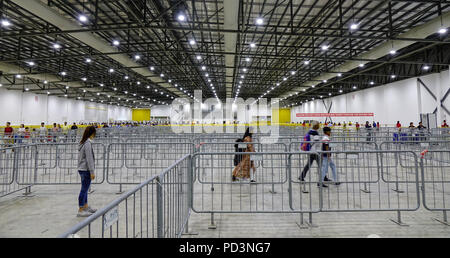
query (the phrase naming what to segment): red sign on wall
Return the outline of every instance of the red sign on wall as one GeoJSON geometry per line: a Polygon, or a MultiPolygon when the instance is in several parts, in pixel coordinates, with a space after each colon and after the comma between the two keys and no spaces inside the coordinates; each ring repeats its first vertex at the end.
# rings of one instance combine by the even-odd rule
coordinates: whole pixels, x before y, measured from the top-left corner
{"type": "Polygon", "coordinates": [[[363,117],[374,116],[374,113],[296,113],[296,117],[363,117]]]}

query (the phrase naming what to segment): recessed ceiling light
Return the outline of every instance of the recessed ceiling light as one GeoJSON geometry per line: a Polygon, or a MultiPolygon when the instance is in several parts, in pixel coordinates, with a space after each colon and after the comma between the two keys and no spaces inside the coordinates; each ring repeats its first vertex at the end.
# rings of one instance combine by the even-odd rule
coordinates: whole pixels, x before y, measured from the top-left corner
{"type": "Polygon", "coordinates": [[[154,69],[153,65],[152,67],[151,65],[150,70],[153,71],[154,69]]]}
{"type": "Polygon", "coordinates": [[[186,18],[184,14],[179,14],[177,18],[179,21],[184,21],[186,18]]]}
{"type": "Polygon", "coordinates": [[[115,72],[114,71],[114,69],[110,68],[109,71],[111,73],[115,72]]]}
{"type": "Polygon", "coordinates": [[[61,45],[57,43],[54,43],[53,46],[53,48],[57,49],[61,48],[61,45]]]}
{"type": "Polygon", "coordinates": [[[248,63],[250,60],[250,58],[248,57],[245,59],[248,63]]]}
{"type": "Polygon", "coordinates": [[[116,46],[120,45],[120,42],[118,40],[114,40],[113,43],[114,46],[116,46]]]}
{"type": "Polygon", "coordinates": [[[91,63],[93,61],[89,58],[86,58],[85,62],[86,60],[86,63],[91,63]]]}
{"type": "Polygon", "coordinates": [[[422,68],[425,70],[429,70],[431,68],[427,65],[426,65],[422,68]]]}
{"type": "Polygon", "coordinates": [[[391,78],[396,78],[396,75],[391,75],[391,78]]]}
{"type": "Polygon", "coordinates": [[[201,60],[203,58],[199,55],[197,55],[196,58],[197,60],[201,60]]]}
{"type": "Polygon", "coordinates": [[[358,27],[359,25],[355,23],[354,23],[352,24],[351,24],[350,28],[351,30],[355,30],[359,28],[358,27]]]}
{"type": "Polygon", "coordinates": [[[45,79],[43,83],[45,84],[48,84],[48,81],[46,80],[45,79]]]}
{"type": "Polygon", "coordinates": [[[189,41],[190,45],[195,45],[196,43],[196,41],[192,39],[189,41]]]}
{"type": "Polygon", "coordinates": [[[1,21],[1,25],[4,27],[7,27],[11,25],[11,24],[8,20],[4,19],[1,21]]]}
{"type": "Polygon", "coordinates": [[[202,66],[201,68],[202,70],[206,70],[206,66],[202,66]]]}
{"type": "Polygon", "coordinates": [[[328,50],[329,49],[329,45],[322,45],[321,48],[323,50],[328,50]]]}
{"type": "Polygon", "coordinates": [[[84,15],[80,15],[78,19],[80,20],[78,21],[85,22],[88,20],[86,16],[84,15]]]}
{"type": "Polygon", "coordinates": [[[83,81],[87,81],[87,79],[88,78],[85,77],[81,78],[83,81]]]}
{"type": "Polygon", "coordinates": [[[63,71],[64,72],[59,73],[63,76],[65,76],[67,73],[63,71]]]}
{"type": "Polygon", "coordinates": [[[390,52],[388,52],[392,55],[395,55],[396,54],[396,50],[390,50],[390,52]]]}
{"type": "Polygon", "coordinates": [[[256,24],[261,25],[262,25],[264,21],[263,18],[260,17],[256,19],[256,24]]]}
{"type": "Polygon", "coordinates": [[[304,63],[306,65],[307,65],[311,62],[309,60],[305,60],[304,63]]]}
{"type": "Polygon", "coordinates": [[[133,57],[137,60],[139,60],[141,58],[140,55],[136,55],[133,57]]]}
{"type": "Polygon", "coordinates": [[[366,65],[362,63],[358,65],[360,66],[358,67],[362,67],[361,68],[365,66],[366,65]]]}
{"type": "Polygon", "coordinates": [[[441,28],[438,32],[441,34],[445,34],[447,31],[447,29],[445,28],[441,28]]]}
{"type": "Polygon", "coordinates": [[[296,73],[296,71],[291,71],[291,75],[295,75],[296,73]]]}
{"type": "Polygon", "coordinates": [[[256,47],[256,44],[254,43],[250,43],[250,47],[252,48],[256,47]]]}
{"type": "Polygon", "coordinates": [[[337,76],[340,77],[343,75],[340,73],[338,73],[337,76]]]}
{"type": "Polygon", "coordinates": [[[34,66],[36,64],[32,61],[30,61],[26,63],[30,66],[34,66]]]}

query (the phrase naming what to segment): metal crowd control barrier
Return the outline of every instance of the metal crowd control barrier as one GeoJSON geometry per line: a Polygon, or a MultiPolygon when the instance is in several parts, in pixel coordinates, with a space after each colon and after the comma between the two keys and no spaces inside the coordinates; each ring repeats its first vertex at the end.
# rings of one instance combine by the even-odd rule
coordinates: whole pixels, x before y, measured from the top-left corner
{"type": "Polygon", "coordinates": [[[400,211],[416,211],[420,204],[419,179],[417,155],[411,151],[373,151],[294,152],[238,153],[234,152],[228,153],[219,152],[213,153],[194,153],[193,158],[194,171],[198,178],[193,187],[193,211],[200,213],[211,213],[211,219],[210,228],[214,228],[214,213],[301,213],[301,221],[299,226],[303,226],[303,213],[309,213],[310,217],[309,221],[312,226],[312,214],[319,212],[364,212],[397,211],[397,220],[391,220],[400,225],[405,225],[401,220],[400,211]],[[272,167],[259,167],[254,175],[255,183],[243,180],[236,182],[232,181],[233,161],[233,155],[249,155],[256,162],[263,160],[272,167]],[[337,169],[337,178],[339,185],[327,187],[321,187],[323,182],[321,178],[322,158],[325,153],[331,154],[337,169]],[[390,164],[396,155],[403,155],[408,157],[406,166],[390,167],[383,164],[390,164]],[[305,172],[304,180],[300,181],[301,173],[310,169],[309,173],[305,172]],[[229,160],[219,164],[220,160],[229,160]],[[205,165],[208,158],[210,165],[205,165]],[[314,167],[314,160],[318,162],[314,167]]]}
{"type": "Polygon", "coordinates": [[[285,152],[273,153],[222,152],[208,153],[196,152],[193,156],[194,173],[196,174],[197,180],[193,187],[193,197],[192,211],[200,213],[211,213],[211,223],[209,228],[215,228],[214,219],[214,213],[259,213],[290,212],[288,198],[286,182],[287,182],[287,156],[285,152]],[[234,166],[233,159],[234,155],[243,155],[242,159],[248,159],[249,162],[253,161],[257,167],[254,177],[256,183],[250,184],[249,179],[233,182],[232,179],[232,174],[234,166]],[[264,160],[265,166],[259,165],[264,160]],[[279,195],[275,195],[274,192],[279,192],[279,195]]]}
{"type": "Polygon", "coordinates": [[[63,238],[74,237],[102,238],[106,237],[129,238],[156,238],[169,238],[180,237],[188,228],[188,221],[190,214],[190,192],[189,183],[191,172],[190,155],[186,155],[171,166],[167,168],[160,174],[152,177],[121,196],[80,223],[59,236],[63,238]]]}
{"type": "Polygon", "coordinates": [[[420,163],[422,179],[422,198],[425,209],[432,211],[443,211],[443,220],[434,219],[448,226],[450,225],[447,218],[447,213],[450,209],[450,197],[449,193],[450,185],[450,151],[448,150],[434,150],[423,152],[421,158],[420,163]]]}
{"type": "Polygon", "coordinates": [[[31,186],[35,183],[31,182],[27,184],[18,184],[17,178],[23,175],[34,174],[35,169],[36,165],[36,146],[14,146],[16,147],[11,147],[0,149],[0,197],[2,197],[16,192],[21,190],[25,190],[24,196],[30,196],[31,192],[31,186]]]}
{"type": "MultiPolygon", "coordinates": [[[[18,173],[16,180],[19,185],[27,185],[31,184],[35,185],[80,184],[80,181],[77,169],[78,161],[78,153],[79,143],[53,143],[51,144],[36,144],[30,146],[34,146],[35,153],[34,153],[36,161],[30,169],[22,173],[18,173]]],[[[94,143],[92,144],[95,157],[96,177],[92,182],[92,184],[100,184],[104,182],[105,177],[104,173],[105,157],[105,145],[98,143],[94,143]]]]}
{"type": "Polygon", "coordinates": [[[144,180],[158,174],[162,170],[168,167],[185,155],[193,153],[193,144],[188,142],[142,142],[138,143],[132,142],[127,143],[113,143],[108,145],[106,155],[107,159],[106,166],[106,181],[110,184],[118,184],[120,188],[118,193],[122,193],[122,185],[131,184],[139,184],[144,180]]]}

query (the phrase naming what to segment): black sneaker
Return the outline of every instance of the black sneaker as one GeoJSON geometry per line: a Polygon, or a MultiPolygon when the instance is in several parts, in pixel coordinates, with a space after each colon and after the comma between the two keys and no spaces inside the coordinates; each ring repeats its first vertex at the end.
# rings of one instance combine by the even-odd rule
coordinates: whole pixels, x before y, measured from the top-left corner
{"type": "Polygon", "coordinates": [[[333,184],[336,185],[340,185],[342,183],[338,182],[334,182],[333,184]]]}
{"type": "Polygon", "coordinates": [[[232,180],[233,182],[236,181],[237,181],[237,180],[235,176],[232,176],[232,180]]]}
{"type": "Polygon", "coordinates": [[[256,183],[256,181],[255,180],[251,180],[250,183],[256,183]]]}
{"type": "Polygon", "coordinates": [[[304,178],[300,177],[299,178],[298,177],[299,181],[304,182],[305,181],[304,178]]]}
{"type": "Polygon", "coordinates": [[[330,178],[325,177],[323,181],[325,182],[326,181],[333,181],[329,179],[330,178]]]}
{"type": "MultiPolygon", "coordinates": [[[[327,188],[329,186],[326,186],[326,185],[322,183],[322,187],[327,188]]],[[[320,187],[320,185],[321,184],[317,183],[317,186],[320,187]]]]}

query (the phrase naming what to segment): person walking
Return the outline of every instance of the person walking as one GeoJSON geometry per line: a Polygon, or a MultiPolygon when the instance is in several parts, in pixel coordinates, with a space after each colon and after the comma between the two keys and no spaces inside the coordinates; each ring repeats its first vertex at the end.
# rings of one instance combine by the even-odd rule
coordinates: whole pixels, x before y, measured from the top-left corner
{"type": "MultiPolygon", "coordinates": [[[[321,173],[322,181],[322,187],[327,187],[323,182],[326,177],[326,175],[328,172],[328,166],[330,166],[332,171],[335,186],[341,184],[339,183],[337,178],[336,167],[332,159],[331,158],[331,153],[323,153],[322,156],[322,175],[321,173]]],[[[330,140],[331,132],[331,128],[327,127],[323,128],[324,135],[322,139],[322,151],[326,152],[331,151],[330,140]]],[[[317,185],[320,186],[319,182],[317,185]]]]}
{"type": "MultiPolygon", "coordinates": [[[[320,146],[319,147],[320,138],[319,134],[317,130],[319,129],[319,125],[316,121],[316,123],[314,123],[312,129],[308,131],[306,135],[304,136],[304,140],[301,146],[301,150],[307,152],[313,151],[317,151],[320,146]]],[[[301,174],[299,178],[300,181],[306,181],[304,180],[305,178],[307,173],[312,165],[313,161],[316,161],[319,167],[320,167],[319,160],[319,155],[314,153],[308,155],[308,162],[303,169],[301,174]]],[[[326,176],[324,180],[325,181],[329,181],[329,180],[326,176]]]]}
{"type": "Polygon", "coordinates": [[[90,187],[91,181],[95,179],[95,158],[92,145],[92,140],[96,134],[96,130],[94,126],[88,126],[85,130],[82,138],[79,145],[79,149],[78,164],[77,168],[81,178],[81,188],[78,199],[79,208],[78,212],[77,217],[87,217],[96,212],[96,209],[91,208],[88,204],[88,191],[90,187]]]}
{"type": "MultiPolygon", "coordinates": [[[[239,163],[234,169],[232,173],[232,181],[236,181],[238,177],[239,178],[246,179],[250,179],[251,184],[252,183],[256,182],[254,178],[254,174],[256,173],[256,169],[254,165],[254,161],[251,161],[251,158],[249,154],[243,154],[241,161],[239,163]],[[253,173],[250,172],[251,168],[253,171],[253,173]]],[[[244,152],[255,152],[253,144],[249,144],[252,142],[252,133],[248,132],[250,128],[247,128],[243,138],[243,143],[247,143],[247,147],[244,152]]]]}

